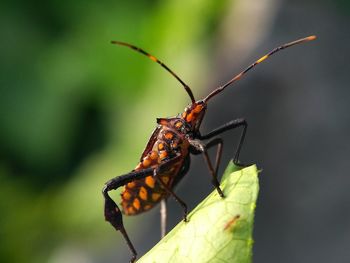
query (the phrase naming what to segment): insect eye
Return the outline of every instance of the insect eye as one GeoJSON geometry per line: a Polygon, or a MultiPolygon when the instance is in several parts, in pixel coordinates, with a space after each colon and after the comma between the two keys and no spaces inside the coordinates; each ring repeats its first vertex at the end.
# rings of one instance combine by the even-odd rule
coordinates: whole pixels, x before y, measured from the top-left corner
{"type": "Polygon", "coordinates": [[[194,108],[193,112],[194,111],[196,113],[198,113],[202,111],[203,107],[203,105],[199,104],[194,108]]]}

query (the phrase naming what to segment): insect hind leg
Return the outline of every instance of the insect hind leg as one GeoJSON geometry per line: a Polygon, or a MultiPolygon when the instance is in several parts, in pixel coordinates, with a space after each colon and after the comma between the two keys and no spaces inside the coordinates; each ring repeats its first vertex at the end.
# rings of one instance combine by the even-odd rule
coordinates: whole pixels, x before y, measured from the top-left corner
{"type": "MultiPolygon", "coordinates": [[[[153,172],[153,176],[156,180],[170,196],[171,196],[179,203],[183,210],[183,218],[184,222],[188,222],[187,218],[188,210],[186,203],[180,198],[176,195],[174,191],[161,180],[159,176],[162,172],[164,168],[165,170],[178,161],[183,157],[179,154],[174,157],[159,165],[153,172]]],[[[186,167],[185,170],[187,169],[186,167]]]]}
{"type": "Polygon", "coordinates": [[[106,184],[103,188],[102,192],[105,200],[104,210],[105,220],[109,222],[116,230],[121,232],[132,254],[132,256],[130,260],[130,262],[134,262],[136,259],[137,253],[124,227],[124,226],[122,218],[122,214],[119,208],[116,203],[112,200],[108,194],[109,189],[108,188],[108,184],[106,184]]]}
{"type": "Polygon", "coordinates": [[[136,259],[137,253],[124,227],[121,211],[117,205],[108,194],[109,191],[114,190],[134,180],[143,178],[147,176],[154,171],[150,168],[139,171],[131,172],[131,173],[116,177],[108,181],[102,189],[102,193],[104,197],[105,202],[104,207],[104,212],[105,220],[109,222],[116,230],[121,232],[132,254],[130,262],[134,262],[136,259]]]}

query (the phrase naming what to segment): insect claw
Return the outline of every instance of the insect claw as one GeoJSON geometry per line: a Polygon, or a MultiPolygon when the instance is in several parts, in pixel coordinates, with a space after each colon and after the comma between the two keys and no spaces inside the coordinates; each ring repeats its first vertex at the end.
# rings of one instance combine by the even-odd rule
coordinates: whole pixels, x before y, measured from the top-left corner
{"type": "Polygon", "coordinates": [[[232,160],[232,161],[236,167],[237,166],[243,168],[250,166],[252,164],[246,164],[242,163],[235,159],[232,160]]]}
{"type": "Polygon", "coordinates": [[[136,255],[133,255],[131,259],[130,258],[130,263],[134,263],[136,259],[136,255]]]}
{"type": "Polygon", "coordinates": [[[183,220],[184,222],[188,222],[189,221],[187,217],[188,213],[187,209],[187,205],[185,204],[183,204],[183,210],[184,208],[183,215],[183,220]]]}
{"type": "Polygon", "coordinates": [[[219,192],[220,197],[223,198],[225,197],[219,185],[217,188],[216,187],[218,194],[219,192]]]}
{"type": "Polygon", "coordinates": [[[183,220],[184,222],[188,222],[190,220],[187,219],[187,215],[184,215],[183,220]]]}

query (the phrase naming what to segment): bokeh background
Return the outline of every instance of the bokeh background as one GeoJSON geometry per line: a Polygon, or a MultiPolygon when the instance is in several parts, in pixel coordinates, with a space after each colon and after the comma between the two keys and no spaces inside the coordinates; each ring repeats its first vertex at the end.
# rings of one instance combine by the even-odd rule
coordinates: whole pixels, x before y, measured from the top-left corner
{"type": "MultiPolygon", "coordinates": [[[[201,98],[260,56],[282,43],[313,34],[319,35],[317,41],[292,48],[277,55],[258,67],[238,83],[211,101],[202,128],[204,133],[232,119],[244,116],[250,125],[240,159],[246,163],[256,163],[263,171],[260,176],[261,189],[256,212],[254,262],[350,262],[350,179],[349,175],[350,91],[349,86],[350,2],[346,0],[301,0],[169,1],[150,0],[128,1],[25,1],[13,0],[0,2],[0,262],[85,262],[126,262],[131,256],[121,236],[104,222],[101,189],[106,180],[130,171],[136,164],[155,125],[155,118],[177,115],[190,101],[179,83],[155,63],[125,48],[111,45],[109,40],[120,40],[136,44],[160,58],[191,86],[196,97],[201,98]]],[[[159,239],[159,208],[143,215],[124,218],[126,226],[140,256],[149,250],[159,239]]],[[[192,158],[192,169],[176,190],[192,209],[212,190],[209,174],[200,156],[192,158]]],[[[225,133],[224,157],[221,172],[232,155],[239,131],[225,133]]],[[[174,201],[169,200],[169,229],[181,220],[181,209],[174,201]]],[[[116,191],[112,196],[118,200],[119,195],[116,191]]]]}

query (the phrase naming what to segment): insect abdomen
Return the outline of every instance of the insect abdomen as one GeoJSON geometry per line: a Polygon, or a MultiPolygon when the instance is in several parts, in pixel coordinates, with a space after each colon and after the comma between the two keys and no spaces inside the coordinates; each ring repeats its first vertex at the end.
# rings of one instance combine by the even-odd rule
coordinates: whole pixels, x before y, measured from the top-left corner
{"type": "MultiPolygon", "coordinates": [[[[154,207],[162,199],[168,196],[168,194],[164,188],[158,183],[152,173],[145,178],[133,181],[125,185],[124,190],[121,195],[122,199],[121,205],[123,209],[124,214],[129,215],[135,215],[146,211],[154,207]]],[[[170,129],[161,129],[158,135],[158,138],[149,152],[141,159],[140,163],[136,166],[135,171],[151,167],[155,168],[178,154],[182,154],[187,153],[187,149],[182,149],[181,140],[176,132],[175,132],[170,129]]],[[[184,158],[180,158],[179,161],[171,165],[160,174],[157,175],[167,187],[172,188],[174,180],[183,166],[184,158]]]]}
{"type": "MultiPolygon", "coordinates": [[[[123,208],[123,212],[127,215],[135,215],[146,211],[152,208],[163,198],[168,195],[167,194],[156,181],[152,174],[143,179],[134,181],[126,185],[122,194],[122,200],[121,204],[123,208]]],[[[160,178],[164,183],[168,181],[167,186],[170,182],[170,176],[161,176],[160,178]]]]}

